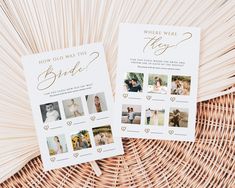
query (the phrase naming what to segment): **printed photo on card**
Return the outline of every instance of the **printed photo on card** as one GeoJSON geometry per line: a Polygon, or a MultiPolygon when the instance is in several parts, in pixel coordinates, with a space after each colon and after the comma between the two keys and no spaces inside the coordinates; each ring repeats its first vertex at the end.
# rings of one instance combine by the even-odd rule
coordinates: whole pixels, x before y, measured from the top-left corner
{"type": "Polygon", "coordinates": [[[88,44],[83,46],[24,56],[22,60],[26,78],[31,106],[39,144],[44,170],[48,170],[86,162],[118,155],[123,153],[123,149],[121,139],[118,135],[118,131],[119,127],[113,125],[112,120],[113,100],[110,82],[106,65],[104,50],[102,45],[98,43],[96,44],[88,44]]]}
{"type": "Polygon", "coordinates": [[[119,125],[119,134],[123,137],[186,141],[195,141],[196,106],[198,79],[199,53],[200,43],[200,29],[193,27],[162,26],[156,25],[132,24],[122,23],[119,28],[118,64],[117,69],[115,100],[115,114],[114,121],[116,125],[119,125]]]}

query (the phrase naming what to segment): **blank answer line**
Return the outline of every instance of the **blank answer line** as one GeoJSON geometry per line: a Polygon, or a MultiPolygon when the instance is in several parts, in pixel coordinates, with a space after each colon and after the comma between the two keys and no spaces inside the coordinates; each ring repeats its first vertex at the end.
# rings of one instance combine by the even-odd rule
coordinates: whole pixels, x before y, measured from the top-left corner
{"type": "Polygon", "coordinates": [[[111,149],[104,150],[103,152],[106,152],[115,150],[115,148],[111,148],[111,149]]]}
{"type": "Polygon", "coordinates": [[[87,123],[85,122],[87,121],[83,121],[81,122],[73,123],[74,125],[79,124],[87,123]]]}
{"type": "Polygon", "coordinates": [[[156,132],[153,131],[149,133],[156,134],[165,134],[162,132],[156,132]]]}
{"type": "Polygon", "coordinates": [[[174,134],[176,135],[183,136],[187,136],[187,134],[174,134]]]}
{"type": "Polygon", "coordinates": [[[65,158],[61,159],[56,160],[58,161],[68,160],[70,158],[65,158]]]}
{"type": "Polygon", "coordinates": [[[80,157],[87,156],[88,155],[92,155],[92,153],[88,153],[86,154],[80,155],[80,157]]]}
{"type": "Polygon", "coordinates": [[[154,98],[151,100],[158,101],[166,101],[163,99],[154,99],[154,98]]]}
{"type": "Polygon", "coordinates": [[[110,118],[108,117],[104,117],[100,118],[97,118],[97,120],[100,120],[110,118]]]}
{"type": "Polygon", "coordinates": [[[181,101],[177,100],[176,102],[185,103],[189,103],[189,101],[181,101]]]}
{"type": "Polygon", "coordinates": [[[62,128],[62,126],[59,126],[57,127],[53,127],[49,129],[52,129],[62,128]]]}
{"type": "Polygon", "coordinates": [[[141,131],[129,130],[127,130],[127,132],[137,132],[137,133],[141,131]]]}
{"type": "Polygon", "coordinates": [[[131,97],[127,97],[130,99],[141,99],[143,98],[131,97]]]}

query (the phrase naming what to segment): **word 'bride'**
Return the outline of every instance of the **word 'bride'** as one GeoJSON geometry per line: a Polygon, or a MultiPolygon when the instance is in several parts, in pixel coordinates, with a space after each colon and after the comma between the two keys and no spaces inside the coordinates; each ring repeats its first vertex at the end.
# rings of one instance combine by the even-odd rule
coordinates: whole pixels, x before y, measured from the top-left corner
{"type": "Polygon", "coordinates": [[[63,70],[61,69],[57,71],[54,69],[52,65],[48,65],[50,66],[45,70],[40,73],[38,77],[38,82],[37,89],[40,90],[44,90],[50,88],[57,80],[63,78],[61,77],[73,76],[71,77],[76,76],[80,73],[86,71],[91,64],[95,62],[95,60],[99,57],[99,53],[98,52],[94,52],[89,55],[92,59],[84,66],[82,66],[80,61],[79,61],[74,65],[66,70],[63,70]]]}

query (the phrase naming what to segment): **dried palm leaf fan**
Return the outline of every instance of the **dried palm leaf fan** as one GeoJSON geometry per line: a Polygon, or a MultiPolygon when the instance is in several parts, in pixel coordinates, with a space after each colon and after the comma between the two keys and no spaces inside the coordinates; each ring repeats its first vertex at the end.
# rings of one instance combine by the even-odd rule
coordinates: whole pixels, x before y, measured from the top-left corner
{"type": "MultiPolygon", "coordinates": [[[[1,150],[0,157],[0,182],[5,180],[16,172],[21,168],[30,160],[39,154],[37,142],[27,92],[20,56],[52,50],[80,45],[87,43],[100,42],[104,44],[110,76],[113,89],[115,88],[115,80],[117,57],[117,49],[118,27],[121,22],[187,26],[193,26],[200,27],[202,31],[201,40],[201,50],[200,59],[198,101],[206,100],[226,94],[235,91],[234,85],[235,81],[235,55],[234,51],[235,45],[235,23],[234,19],[235,5],[235,1],[231,0],[209,0],[205,1],[201,0],[194,1],[174,0],[117,0],[119,1],[109,0],[43,0],[39,1],[35,0],[0,0],[0,81],[1,85],[0,92],[0,146],[1,150]]],[[[168,142],[172,147],[175,142],[168,142]]],[[[152,145],[155,142],[145,141],[152,145]]]]}

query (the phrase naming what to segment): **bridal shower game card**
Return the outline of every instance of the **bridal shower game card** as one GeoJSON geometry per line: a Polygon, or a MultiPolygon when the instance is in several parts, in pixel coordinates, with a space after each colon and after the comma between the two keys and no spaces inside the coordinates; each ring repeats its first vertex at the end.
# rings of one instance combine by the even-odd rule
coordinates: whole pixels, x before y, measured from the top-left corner
{"type": "Polygon", "coordinates": [[[104,158],[116,155],[123,154],[123,150],[120,137],[117,137],[117,127],[113,126],[111,122],[111,118],[113,106],[113,100],[105,58],[103,47],[101,44],[91,44],[78,47],[27,56],[22,58],[30,98],[34,121],[36,128],[44,169],[47,170],[104,158]]]}
{"type": "Polygon", "coordinates": [[[196,105],[198,78],[200,29],[198,28],[150,25],[120,24],[119,45],[116,89],[115,106],[116,113],[115,120],[116,124],[122,124],[119,128],[120,135],[124,137],[157,139],[187,141],[194,141],[195,129],[196,105]]]}

